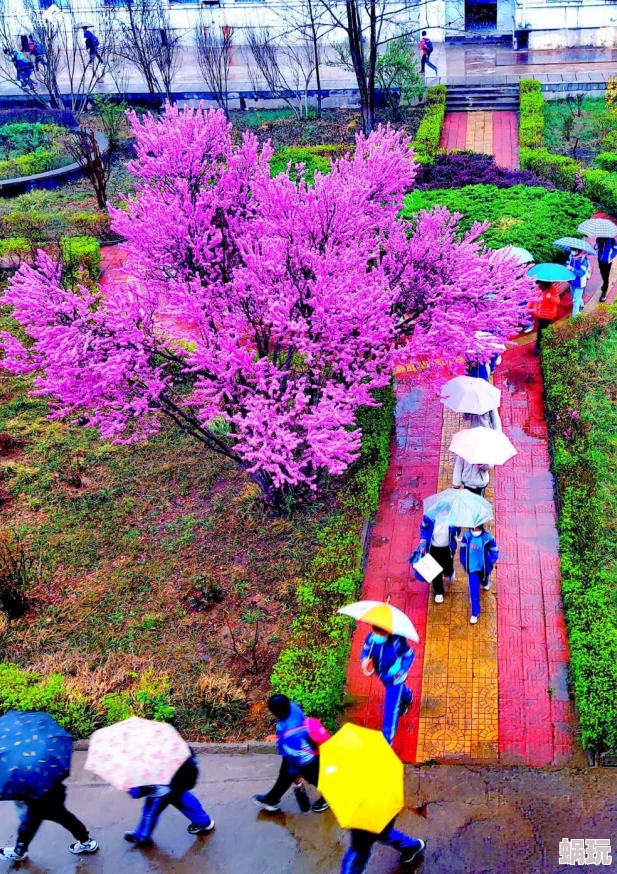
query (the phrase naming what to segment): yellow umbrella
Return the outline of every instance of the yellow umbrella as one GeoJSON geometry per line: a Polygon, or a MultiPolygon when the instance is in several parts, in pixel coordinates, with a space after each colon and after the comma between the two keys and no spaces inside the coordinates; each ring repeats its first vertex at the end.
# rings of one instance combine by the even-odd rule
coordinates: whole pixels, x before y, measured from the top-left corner
{"type": "Polygon", "coordinates": [[[392,634],[400,635],[417,643],[420,639],[415,627],[407,615],[397,608],[390,604],[389,597],[387,602],[367,600],[356,602],[341,608],[336,612],[340,614],[349,616],[355,619],[378,627],[392,634]]]}
{"type": "Polygon", "coordinates": [[[379,834],[404,806],[404,783],[403,764],[386,741],[382,733],[347,723],[333,736],[320,747],[320,767],[318,789],[327,800],[341,827],[346,829],[355,828],[379,834]]]}

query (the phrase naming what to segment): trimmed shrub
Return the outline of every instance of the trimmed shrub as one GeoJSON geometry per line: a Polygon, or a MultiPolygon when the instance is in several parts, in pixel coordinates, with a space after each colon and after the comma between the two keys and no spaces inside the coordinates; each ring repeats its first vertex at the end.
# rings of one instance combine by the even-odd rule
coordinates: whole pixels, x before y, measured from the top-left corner
{"type": "Polygon", "coordinates": [[[99,278],[101,255],[100,244],[94,237],[88,236],[80,237],[65,237],[60,240],[60,247],[63,265],[63,277],[70,285],[79,280],[82,268],[89,278],[95,281],[99,278]]]}
{"type": "Polygon", "coordinates": [[[585,194],[592,200],[603,205],[608,211],[613,213],[617,212],[617,174],[609,172],[598,168],[597,170],[587,170],[583,171],[582,176],[585,194]]]}
{"type": "Polygon", "coordinates": [[[270,160],[270,167],[271,175],[275,176],[284,172],[291,161],[292,167],[292,178],[295,178],[295,165],[302,163],[305,165],[305,175],[311,182],[316,171],[325,174],[330,172],[331,166],[331,161],[342,156],[352,150],[351,146],[334,144],[329,145],[290,147],[278,149],[270,160]]]}
{"type": "Polygon", "coordinates": [[[497,166],[493,157],[469,151],[438,153],[430,163],[421,164],[414,187],[421,189],[457,188],[475,184],[494,185],[499,188],[508,188],[516,185],[541,186],[547,187],[551,184],[542,180],[531,172],[508,170],[497,166]]]}
{"type": "Polygon", "coordinates": [[[476,221],[487,221],[491,224],[483,237],[490,248],[500,248],[509,244],[524,247],[532,253],[536,262],[555,261],[556,251],[552,244],[559,236],[574,234],[579,223],[593,215],[594,207],[590,200],[578,194],[524,186],[500,189],[494,186],[475,185],[457,189],[422,191],[413,191],[405,197],[403,215],[408,219],[421,210],[430,208],[436,204],[446,206],[450,211],[461,215],[461,230],[468,230],[476,221]]]}
{"type": "Polygon", "coordinates": [[[546,332],[542,360],[546,393],[553,462],[558,497],[562,587],[570,644],[570,669],[579,717],[582,745],[599,752],[617,752],[617,704],[614,697],[617,684],[617,601],[614,582],[617,575],[617,446],[614,436],[617,432],[617,408],[614,391],[617,374],[617,309],[602,307],[592,313],[553,327],[546,332]]]}
{"type": "Polygon", "coordinates": [[[602,152],[597,156],[596,161],[597,164],[600,169],[614,173],[617,172],[617,152],[610,152],[602,152]]]}
{"type": "Polygon", "coordinates": [[[539,148],[543,146],[544,138],[544,97],[541,91],[540,83],[535,80],[522,80],[520,84],[520,111],[519,134],[520,146],[528,148],[539,148]]]}
{"type": "Polygon", "coordinates": [[[563,190],[570,191],[579,190],[582,186],[580,174],[581,168],[577,161],[566,156],[556,155],[543,148],[520,148],[520,161],[522,169],[530,171],[542,179],[563,190]]]}
{"type": "Polygon", "coordinates": [[[318,536],[318,548],[312,564],[297,591],[297,608],[288,645],[279,655],[271,676],[271,683],[275,692],[285,694],[300,704],[307,714],[316,716],[333,728],[342,706],[351,639],[351,622],[335,613],[337,608],[358,598],[362,588],[362,546],[361,535],[363,523],[374,515],[377,508],[380,487],[388,466],[394,406],[394,395],[392,387],[376,391],[376,398],[382,406],[361,409],[358,414],[358,422],[362,429],[362,454],[347,478],[339,494],[340,508],[325,520],[318,536]]]}
{"type": "Polygon", "coordinates": [[[617,130],[613,130],[606,134],[602,141],[602,146],[604,151],[617,152],[617,130]]]}
{"type": "Polygon", "coordinates": [[[423,116],[413,143],[413,148],[419,161],[423,163],[437,152],[439,148],[445,113],[447,90],[445,84],[427,87],[425,96],[423,116]]]}

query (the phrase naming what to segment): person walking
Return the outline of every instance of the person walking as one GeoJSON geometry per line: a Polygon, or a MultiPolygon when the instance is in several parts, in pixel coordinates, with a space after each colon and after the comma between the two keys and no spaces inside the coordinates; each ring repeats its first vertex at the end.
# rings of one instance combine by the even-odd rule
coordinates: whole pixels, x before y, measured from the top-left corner
{"type": "Polygon", "coordinates": [[[541,340],[543,332],[557,316],[560,297],[559,293],[550,282],[537,281],[537,285],[541,295],[537,298],[532,305],[532,309],[537,321],[537,335],[534,354],[540,354],[541,348],[541,340]]]}
{"type": "Polygon", "coordinates": [[[397,730],[399,718],[407,713],[412,702],[412,693],[405,685],[408,673],[415,655],[405,638],[399,635],[389,634],[386,630],[373,626],[372,631],[366,636],[360,658],[363,672],[367,677],[375,672],[385,688],[385,697],[382,733],[390,745],[393,741],[397,730]]]}
{"type": "Polygon", "coordinates": [[[396,819],[392,819],[379,835],[374,833],[359,829],[351,829],[351,844],[342,861],[341,874],[363,874],[367,867],[374,844],[379,843],[394,849],[400,853],[399,862],[404,869],[410,867],[424,851],[426,846],[422,839],[411,837],[393,827],[396,819]]]}
{"type": "Polygon", "coordinates": [[[41,66],[48,67],[48,63],[44,47],[40,41],[36,40],[31,33],[28,37],[28,49],[34,60],[35,70],[38,72],[41,66]]]}
{"type": "Polygon", "coordinates": [[[99,40],[88,26],[84,26],[82,29],[85,42],[85,47],[89,54],[89,63],[93,63],[97,59],[101,64],[105,64],[99,52],[99,40]]]}
{"type": "Polygon", "coordinates": [[[425,75],[426,70],[425,69],[427,65],[432,68],[436,75],[438,75],[438,68],[431,62],[430,58],[434,48],[432,41],[427,35],[427,33],[424,29],[421,34],[421,38],[419,46],[421,54],[421,60],[420,69],[422,74],[425,75]]]}
{"type": "Polygon", "coordinates": [[[69,847],[71,853],[78,855],[95,853],[99,847],[98,842],[90,837],[88,829],[77,817],[65,808],[66,788],[62,781],[58,781],[40,799],[14,802],[21,817],[15,846],[0,849],[0,860],[12,862],[19,862],[27,860],[30,843],[45,820],[57,823],[71,833],[76,840],[69,847]]]}
{"type": "Polygon", "coordinates": [[[135,844],[150,844],[152,834],[165,808],[172,805],[191,821],[187,829],[191,835],[202,835],[214,830],[214,822],[194,794],[190,791],[196,785],[199,773],[196,756],[192,755],[178,768],[169,785],[144,786],[131,788],[128,793],[133,798],[145,798],[140,821],[136,830],[124,832],[124,838],[127,842],[135,844]]]}
{"type": "Polygon", "coordinates": [[[35,84],[31,77],[34,70],[34,64],[28,60],[23,52],[10,50],[5,48],[3,53],[11,60],[15,67],[16,71],[16,77],[19,84],[24,88],[34,90],[35,84]]]}
{"type": "Polygon", "coordinates": [[[569,283],[572,299],[572,316],[576,317],[580,313],[584,306],[583,295],[590,272],[590,265],[588,256],[583,251],[572,249],[569,256],[566,266],[574,273],[574,277],[569,283]]]}
{"type": "Polygon", "coordinates": [[[453,477],[453,487],[458,489],[462,487],[478,495],[483,496],[490,479],[489,472],[491,465],[477,464],[473,464],[468,462],[460,456],[457,456],[454,466],[453,477]]]}
{"type": "Polygon", "coordinates": [[[485,530],[483,525],[479,525],[474,528],[467,530],[463,535],[460,546],[460,558],[461,564],[468,577],[471,610],[470,623],[476,624],[481,611],[480,598],[480,588],[486,591],[490,590],[490,575],[499,557],[498,547],[493,537],[485,530]]]}
{"type": "Polygon", "coordinates": [[[595,246],[598,258],[598,263],[602,281],[601,295],[599,299],[600,302],[605,302],[609,288],[609,282],[612,264],[617,256],[617,239],[613,238],[597,238],[595,246]]]}
{"type": "Polygon", "coordinates": [[[270,697],[267,705],[270,712],[276,719],[277,748],[282,758],[279,774],[275,783],[268,793],[252,795],[252,802],[270,812],[280,811],[280,801],[291,786],[295,783],[295,793],[301,812],[306,814],[312,811],[318,813],[326,811],[330,806],[322,796],[311,805],[302,784],[302,779],[316,787],[319,779],[319,764],[318,747],[310,736],[305,715],[299,705],[281,693],[270,697]]]}
{"type": "Polygon", "coordinates": [[[419,554],[424,555],[428,552],[443,569],[432,581],[435,603],[439,604],[443,603],[445,591],[444,585],[445,581],[451,584],[454,572],[454,565],[453,561],[457,546],[457,528],[449,526],[447,522],[443,520],[443,516],[448,514],[442,514],[442,519],[438,516],[435,521],[425,514],[420,525],[420,533],[419,554]]]}
{"type": "Polygon", "coordinates": [[[470,422],[470,428],[483,427],[499,431],[503,430],[501,419],[498,410],[494,409],[486,412],[483,414],[464,414],[464,419],[470,422]]]}

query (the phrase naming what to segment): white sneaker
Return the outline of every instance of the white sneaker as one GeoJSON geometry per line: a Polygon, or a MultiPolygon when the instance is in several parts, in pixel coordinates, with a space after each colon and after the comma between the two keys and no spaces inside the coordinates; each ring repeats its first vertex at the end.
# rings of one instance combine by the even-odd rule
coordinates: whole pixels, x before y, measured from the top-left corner
{"type": "Polygon", "coordinates": [[[27,852],[22,853],[18,853],[14,847],[6,847],[1,849],[0,850],[0,859],[7,861],[13,861],[17,862],[26,860],[29,857],[27,852]]]}
{"type": "Polygon", "coordinates": [[[99,849],[99,845],[97,841],[93,839],[89,839],[84,842],[76,842],[69,846],[70,852],[77,855],[87,853],[94,853],[99,849]]]}
{"type": "Polygon", "coordinates": [[[473,624],[477,624],[478,620],[478,616],[473,616],[473,614],[470,618],[470,623],[473,624]]]}
{"type": "Polygon", "coordinates": [[[491,583],[490,579],[484,584],[482,584],[481,588],[485,591],[489,591],[491,587],[491,583]]]}
{"type": "Polygon", "coordinates": [[[435,601],[435,603],[440,604],[444,602],[444,596],[440,594],[436,594],[434,599],[435,601]]]}

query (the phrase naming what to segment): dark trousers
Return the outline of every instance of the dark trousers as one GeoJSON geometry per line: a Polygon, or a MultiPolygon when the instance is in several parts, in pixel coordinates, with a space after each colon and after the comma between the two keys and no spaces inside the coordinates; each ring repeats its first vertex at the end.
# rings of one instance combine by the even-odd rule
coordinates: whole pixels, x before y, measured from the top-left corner
{"type": "MultiPolygon", "coordinates": [[[[289,766],[286,759],[283,759],[281,765],[278,777],[273,787],[264,797],[265,803],[274,805],[279,803],[284,794],[286,793],[296,780],[296,776],[291,774],[289,770],[289,766]]],[[[319,775],[319,759],[316,755],[308,764],[300,768],[300,776],[310,784],[316,787],[318,783],[319,775]]]]}
{"type": "Polygon", "coordinates": [[[539,351],[541,348],[541,338],[543,333],[546,328],[550,326],[552,320],[548,319],[538,318],[537,323],[538,321],[537,328],[536,351],[539,351]]]}
{"type": "Polygon", "coordinates": [[[483,497],[485,492],[485,487],[472,487],[465,484],[463,484],[465,489],[475,494],[483,497]]]}
{"type": "Polygon", "coordinates": [[[452,578],[454,567],[451,551],[449,546],[441,547],[430,545],[429,553],[443,569],[432,582],[434,594],[444,595],[444,577],[452,578]]]}
{"type": "Polygon", "coordinates": [[[16,850],[19,854],[26,852],[33,838],[44,820],[55,822],[63,827],[72,834],[75,840],[83,843],[89,839],[89,833],[84,824],[65,807],[66,791],[65,787],[61,784],[49,792],[42,798],[36,801],[18,802],[17,806],[21,819],[17,837],[16,850]]]}
{"type": "Polygon", "coordinates": [[[608,262],[600,260],[598,260],[598,264],[600,272],[602,279],[602,287],[601,292],[602,296],[606,296],[608,291],[610,274],[612,266],[612,262],[608,262]]]}
{"type": "Polygon", "coordinates": [[[421,73],[425,74],[425,69],[427,65],[432,68],[435,73],[437,73],[437,68],[430,60],[430,54],[422,54],[421,59],[421,73]]]}
{"type": "Polygon", "coordinates": [[[380,843],[391,847],[400,853],[417,848],[419,841],[415,838],[408,836],[394,828],[394,820],[392,820],[380,834],[376,834],[362,830],[351,829],[351,845],[344,857],[340,874],[362,874],[366,869],[374,843],[380,843]]]}

